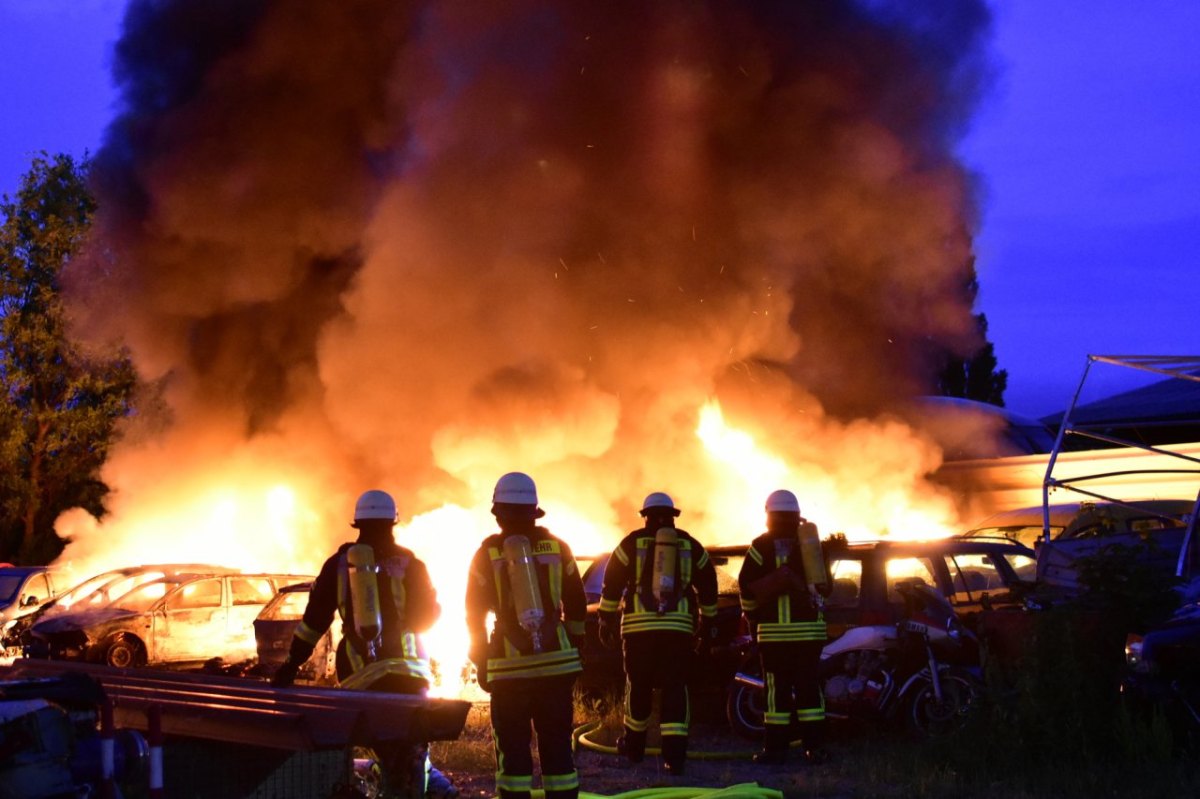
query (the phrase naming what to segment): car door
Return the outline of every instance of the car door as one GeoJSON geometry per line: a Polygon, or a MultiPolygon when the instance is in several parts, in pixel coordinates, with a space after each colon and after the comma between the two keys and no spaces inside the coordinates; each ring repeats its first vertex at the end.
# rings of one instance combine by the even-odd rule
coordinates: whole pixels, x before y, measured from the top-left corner
{"type": "Polygon", "coordinates": [[[224,577],[211,577],[186,582],[167,595],[157,607],[154,620],[154,641],[151,649],[153,661],[164,663],[207,659],[222,655],[226,642],[227,614],[224,598],[224,577]]]}
{"type": "Polygon", "coordinates": [[[34,572],[29,578],[21,589],[19,598],[21,613],[29,613],[39,605],[51,598],[50,584],[46,574],[42,572],[34,572]]]}
{"type": "Polygon", "coordinates": [[[226,645],[224,657],[229,660],[249,659],[256,655],[255,633],[253,623],[263,609],[276,595],[275,584],[271,579],[263,576],[237,576],[229,578],[231,602],[228,613],[225,639],[226,645]]]}
{"type": "Polygon", "coordinates": [[[829,570],[833,582],[830,595],[824,599],[823,614],[827,625],[828,637],[831,641],[841,636],[849,629],[863,623],[864,586],[864,562],[859,552],[843,552],[830,557],[829,570]]]}

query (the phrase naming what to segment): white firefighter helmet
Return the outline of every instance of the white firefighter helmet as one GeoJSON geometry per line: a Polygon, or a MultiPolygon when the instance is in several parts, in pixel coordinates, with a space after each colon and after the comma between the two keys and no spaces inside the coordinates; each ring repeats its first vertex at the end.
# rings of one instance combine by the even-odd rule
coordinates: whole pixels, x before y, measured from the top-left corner
{"type": "Polygon", "coordinates": [[[361,494],[356,503],[354,515],[354,522],[384,519],[395,522],[397,518],[397,512],[395,503],[391,495],[382,490],[372,489],[361,494]]]}
{"type": "Polygon", "coordinates": [[[527,474],[520,472],[511,472],[500,477],[495,486],[492,503],[506,504],[527,505],[537,506],[538,502],[536,487],[532,478],[527,474]]]}
{"type": "Polygon", "coordinates": [[[791,512],[800,513],[800,507],[796,497],[790,490],[781,489],[772,492],[768,497],[765,504],[765,510],[768,512],[791,512]]]}
{"type": "Polygon", "coordinates": [[[672,516],[678,516],[680,512],[675,506],[671,497],[667,494],[663,492],[652,492],[644,499],[640,513],[643,517],[652,511],[664,512],[669,510],[672,516]]]}

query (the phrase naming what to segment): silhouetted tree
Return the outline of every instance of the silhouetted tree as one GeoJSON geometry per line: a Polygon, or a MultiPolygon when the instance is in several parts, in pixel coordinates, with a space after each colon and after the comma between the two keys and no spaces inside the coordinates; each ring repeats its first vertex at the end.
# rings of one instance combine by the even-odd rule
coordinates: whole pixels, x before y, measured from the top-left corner
{"type": "Polygon", "coordinates": [[[128,354],[121,352],[99,354],[86,351],[69,339],[60,288],[61,270],[80,246],[96,206],[86,186],[86,166],[65,155],[50,157],[43,153],[23,178],[15,200],[5,195],[0,205],[4,221],[0,231],[0,384],[5,400],[0,425],[0,559],[26,563],[49,563],[66,545],[55,533],[53,524],[62,511],[79,506],[100,518],[108,488],[98,476],[115,436],[116,422],[128,413],[136,376],[128,354]]]}
{"type": "MultiPolygon", "coordinates": [[[[965,358],[948,353],[944,354],[942,365],[937,375],[936,392],[942,396],[971,399],[1003,407],[1005,403],[1003,397],[1007,384],[1007,371],[997,368],[998,364],[993,345],[987,338],[988,325],[985,314],[974,314],[980,347],[965,358]]],[[[966,297],[973,308],[978,294],[978,283],[973,263],[969,270],[969,277],[965,287],[966,297]]]]}

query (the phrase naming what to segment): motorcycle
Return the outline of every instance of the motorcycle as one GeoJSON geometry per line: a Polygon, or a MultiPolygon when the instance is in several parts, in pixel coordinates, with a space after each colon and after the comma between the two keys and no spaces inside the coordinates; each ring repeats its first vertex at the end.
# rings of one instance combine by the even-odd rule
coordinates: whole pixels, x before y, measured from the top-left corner
{"type": "MultiPolygon", "coordinates": [[[[936,589],[918,581],[898,583],[897,589],[905,601],[905,611],[899,623],[854,627],[822,649],[819,670],[827,719],[878,722],[902,722],[907,728],[926,736],[944,735],[959,730],[980,706],[983,692],[978,661],[978,640],[961,622],[948,602],[936,589]]],[[[739,735],[761,741],[765,704],[764,682],[760,674],[757,652],[751,639],[744,639],[742,666],[735,675],[728,693],[726,711],[730,724],[739,735]]]]}

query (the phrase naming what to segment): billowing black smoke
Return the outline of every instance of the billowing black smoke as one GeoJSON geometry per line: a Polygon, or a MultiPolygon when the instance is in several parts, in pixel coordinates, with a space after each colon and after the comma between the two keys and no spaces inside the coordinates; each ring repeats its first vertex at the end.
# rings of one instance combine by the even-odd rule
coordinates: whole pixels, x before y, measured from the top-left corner
{"type": "Polygon", "coordinates": [[[965,287],[975,218],[970,179],[952,152],[981,84],[988,15],[982,0],[750,2],[398,2],[394,0],[132,0],[115,60],[124,104],[96,161],[100,211],[94,255],[74,283],[82,322],[92,334],[128,341],[146,378],[165,382],[181,454],[192,440],[273,441],[271,451],[321,475],[339,502],[362,487],[391,486],[411,514],[445,501],[478,502],[499,473],[521,467],[557,487],[576,486],[614,516],[648,489],[686,487],[714,476],[697,455],[696,412],[707,399],[720,398],[728,417],[814,469],[846,431],[927,387],[929,351],[971,349],[976,342],[965,287]]]}

